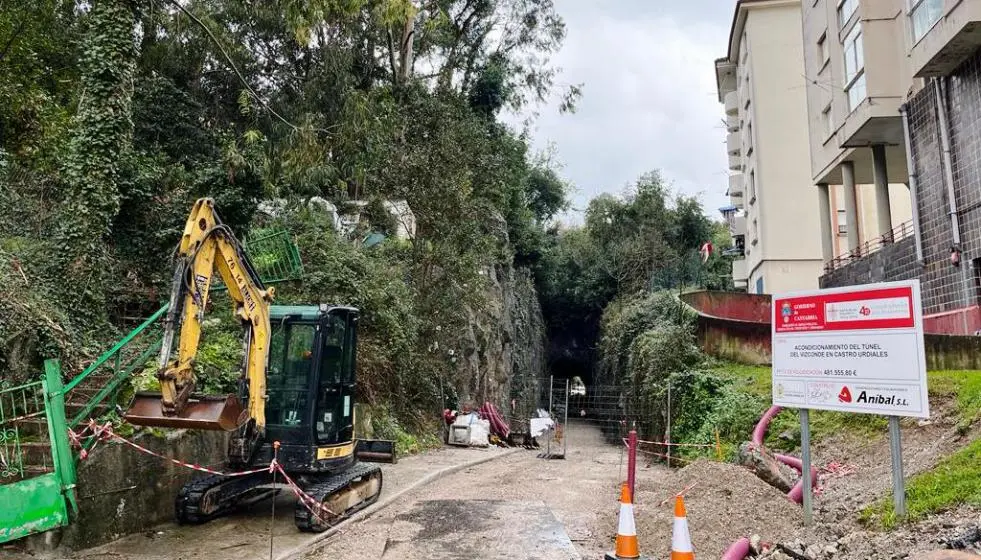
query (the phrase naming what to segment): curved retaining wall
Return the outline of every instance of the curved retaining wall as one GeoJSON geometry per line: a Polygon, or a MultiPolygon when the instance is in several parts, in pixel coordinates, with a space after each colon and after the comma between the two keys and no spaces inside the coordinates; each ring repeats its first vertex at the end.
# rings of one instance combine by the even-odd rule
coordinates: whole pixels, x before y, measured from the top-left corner
{"type": "Polygon", "coordinates": [[[679,299],[697,313],[696,332],[699,345],[707,354],[736,362],[757,365],[769,364],[771,359],[770,297],[766,295],[750,294],[742,292],[725,292],[701,291],[682,294],[679,299]]]}
{"type": "MultiPolygon", "coordinates": [[[[699,346],[709,355],[741,363],[756,365],[770,364],[772,347],[770,319],[770,296],[735,292],[700,291],[683,294],[679,298],[697,314],[696,327],[699,346]]],[[[953,369],[981,369],[981,337],[928,333],[924,336],[927,370],[953,369]]],[[[934,325],[927,316],[924,321],[928,330],[933,330],[934,325]]]]}

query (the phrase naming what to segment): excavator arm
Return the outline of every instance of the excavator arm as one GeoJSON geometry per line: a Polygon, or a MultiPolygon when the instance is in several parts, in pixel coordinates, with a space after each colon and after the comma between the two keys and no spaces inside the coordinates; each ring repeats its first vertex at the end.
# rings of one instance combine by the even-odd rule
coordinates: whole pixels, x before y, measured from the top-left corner
{"type": "Polygon", "coordinates": [[[135,425],[233,431],[251,419],[260,433],[264,430],[265,421],[266,368],[271,336],[269,307],[275,289],[265,287],[231,229],[218,218],[212,198],[197,200],[186,223],[176,255],[170,302],[159,360],[160,394],[138,393],[124,418],[135,425]],[[208,301],[212,278],[216,270],[227,288],[234,312],[244,328],[244,359],[240,393],[248,395],[246,410],[236,395],[217,397],[195,395],[194,361],[198,351],[204,314],[208,301]],[[178,355],[172,359],[173,337],[179,330],[178,355]]]}

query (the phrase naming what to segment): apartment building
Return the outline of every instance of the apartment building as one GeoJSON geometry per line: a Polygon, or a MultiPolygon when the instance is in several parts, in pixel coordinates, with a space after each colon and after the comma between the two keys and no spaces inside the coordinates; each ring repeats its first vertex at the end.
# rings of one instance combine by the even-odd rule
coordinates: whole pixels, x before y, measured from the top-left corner
{"type": "Polygon", "coordinates": [[[973,335],[981,329],[981,78],[981,0],[819,0],[804,11],[805,68],[818,82],[842,85],[827,89],[808,83],[808,113],[815,184],[830,184],[841,178],[847,194],[849,182],[860,182],[869,166],[876,186],[876,205],[882,207],[881,176],[891,183],[907,182],[912,196],[913,236],[896,241],[872,254],[860,255],[822,277],[821,286],[920,278],[927,331],[973,335]],[[821,71],[822,36],[831,37],[828,69],[821,71]],[[831,126],[827,126],[823,112],[830,105],[831,126]],[[842,46],[839,58],[833,49],[842,46]]]}
{"type": "Polygon", "coordinates": [[[733,263],[733,278],[737,287],[744,287],[753,293],[771,293],[816,288],[823,268],[817,194],[811,182],[805,87],[800,0],[741,0],[736,3],[726,55],[715,62],[719,103],[724,105],[728,133],[726,145],[729,157],[729,196],[734,209],[728,210],[735,245],[741,253],[733,263]]]}
{"type": "Polygon", "coordinates": [[[911,232],[912,212],[907,174],[902,121],[898,109],[905,99],[910,81],[909,71],[905,68],[901,20],[907,0],[807,0],[802,5],[804,62],[812,181],[816,186],[820,196],[822,257],[830,270],[911,232]]]}

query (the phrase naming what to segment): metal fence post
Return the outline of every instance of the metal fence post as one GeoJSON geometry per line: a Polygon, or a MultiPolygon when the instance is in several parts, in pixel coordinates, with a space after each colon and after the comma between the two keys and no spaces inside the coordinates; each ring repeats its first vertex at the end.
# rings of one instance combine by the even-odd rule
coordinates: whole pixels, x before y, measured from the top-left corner
{"type": "Polygon", "coordinates": [[[637,439],[637,433],[635,429],[631,429],[628,435],[628,456],[627,481],[630,489],[631,501],[634,502],[635,481],[636,471],[637,439]]]}
{"type": "Polygon", "coordinates": [[[74,458],[69,444],[68,429],[65,412],[65,402],[61,375],[60,362],[55,359],[49,359],[44,362],[45,373],[43,384],[44,401],[52,453],[53,464],[61,482],[62,491],[71,506],[72,512],[77,514],[78,510],[75,492],[76,484],[76,475],[74,458]]]}
{"type": "Polygon", "coordinates": [[[563,457],[565,457],[567,449],[567,443],[569,435],[568,422],[569,393],[570,383],[569,379],[566,379],[565,400],[565,408],[563,428],[563,457]]]}

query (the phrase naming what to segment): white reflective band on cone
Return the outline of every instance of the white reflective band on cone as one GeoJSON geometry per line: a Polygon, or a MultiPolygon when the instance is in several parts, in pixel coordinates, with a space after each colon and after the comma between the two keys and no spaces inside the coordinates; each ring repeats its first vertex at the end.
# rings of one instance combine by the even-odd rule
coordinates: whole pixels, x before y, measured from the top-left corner
{"type": "Polygon", "coordinates": [[[636,536],[636,530],[633,513],[632,504],[623,504],[622,502],[619,516],[618,531],[618,535],[627,536],[636,536]]]}
{"type": "Polygon", "coordinates": [[[672,552],[693,552],[693,549],[689,533],[687,519],[683,518],[675,517],[674,522],[672,540],[672,552]]]}

